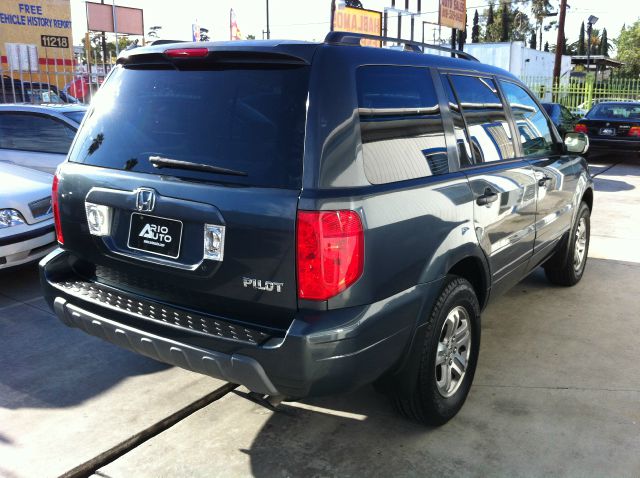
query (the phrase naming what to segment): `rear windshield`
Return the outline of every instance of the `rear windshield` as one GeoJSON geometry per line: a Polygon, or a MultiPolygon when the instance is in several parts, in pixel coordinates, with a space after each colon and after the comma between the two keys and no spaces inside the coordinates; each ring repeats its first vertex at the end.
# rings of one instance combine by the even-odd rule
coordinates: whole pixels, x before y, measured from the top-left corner
{"type": "Polygon", "coordinates": [[[587,115],[588,118],[598,118],[621,119],[623,120],[630,119],[640,120],[640,103],[633,104],[615,103],[600,103],[592,108],[587,115]]]}
{"type": "Polygon", "coordinates": [[[70,161],[116,169],[174,176],[180,178],[283,188],[300,187],[309,68],[305,66],[253,66],[240,67],[198,70],[116,68],[95,98],[70,153],[70,161]],[[167,168],[157,169],[148,161],[151,156],[214,166],[244,172],[247,176],[236,176],[207,172],[167,168]]]}

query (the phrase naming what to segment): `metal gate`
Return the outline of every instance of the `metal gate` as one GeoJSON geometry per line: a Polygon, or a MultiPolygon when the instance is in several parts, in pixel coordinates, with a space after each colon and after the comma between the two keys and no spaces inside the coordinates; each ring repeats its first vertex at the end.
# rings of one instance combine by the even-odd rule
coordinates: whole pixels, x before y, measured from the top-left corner
{"type": "Polygon", "coordinates": [[[30,103],[34,104],[53,103],[89,103],[93,95],[103,81],[115,60],[111,54],[105,62],[96,47],[92,48],[88,39],[82,47],[72,47],[64,45],[50,47],[41,45],[9,43],[0,46],[0,103],[30,103]]]}

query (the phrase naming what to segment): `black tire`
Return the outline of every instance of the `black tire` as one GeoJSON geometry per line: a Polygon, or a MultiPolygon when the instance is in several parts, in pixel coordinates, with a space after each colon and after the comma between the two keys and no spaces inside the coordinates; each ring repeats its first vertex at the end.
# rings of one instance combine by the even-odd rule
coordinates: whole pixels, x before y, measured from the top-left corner
{"type": "Polygon", "coordinates": [[[409,388],[412,392],[395,392],[394,396],[397,409],[406,417],[426,425],[437,426],[442,425],[455,416],[463,405],[469,392],[475,372],[480,344],[480,308],[474,289],[467,280],[457,276],[448,276],[442,291],[431,312],[428,322],[424,325],[426,331],[420,352],[417,356],[420,362],[417,368],[417,373],[409,379],[415,380],[415,386],[409,388]],[[445,331],[443,327],[448,316],[455,311],[461,312],[460,307],[467,312],[470,337],[470,345],[465,372],[452,396],[444,396],[438,388],[436,357],[441,336],[445,331]]]}
{"type": "Polygon", "coordinates": [[[570,232],[562,247],[557,251],[555,256],[544,266],[545,273],[549,281],[555,284],[565,286],[572,286],[578,283],[582,277],[587,263],[590,238],[590,210],[587,204],[582,202],[579,207],[575,222],[572,227],[570,232]],[[582,259],[579,265],[576,265],[576,248],[579,247],[579,229],[581,226],[581,221],[584,221],[585,233],[586,234],[582,259]]]}

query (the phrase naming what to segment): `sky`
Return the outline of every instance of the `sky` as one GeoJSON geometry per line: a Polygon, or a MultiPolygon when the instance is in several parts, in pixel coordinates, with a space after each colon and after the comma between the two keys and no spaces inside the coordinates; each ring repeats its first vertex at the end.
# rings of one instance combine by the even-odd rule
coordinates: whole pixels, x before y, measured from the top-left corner
{"type": "MultiPolygon", "coordinates": [[[[212,40],[229,40],[229,10],[233,8],[243,37],[251,33],[259,40],[266,29],[266,0],[147,0],[116,0],[117,5],[143,8],[145,30],[157,25],[162,26],[161,38],[191,40],[191,27],[193,23],[208,29],[212,40]]],[[[330,11],[330,0],[269,0],[271,38],[282,38],[304,40],[322,40],[329,29],[330,11]]],[[[617,37],[623,24],[629,25],[640,18],[640,0],[568,0],[569,7],[567,14],[565,33],[570,43],[577,40],[581,22],[592,15],[600,18],[594,28],[607,28],[609,39],[617,37]]],[[[79,44],[85,32],[86,19],[84,0],[71,0],[72,18],[74,25],[74,44],[79,44]]],[[[438,0],[422,0],[422,20],[437,22],[438,0]]],[[[487,8],[489,0],[466,0],[470,20],[476,8],[480,14],[487,8]]],[[[391,4],[391,0],[361,0],[365,8],[380,11],[391,4]]],[[[543,33],[543,43],[547,40],[551,46],[556,43],[557,30],[543,33]]],[[[425,25],[425,40],[432,43],[434,32],[433,26],[425,25]]],[[[403,37],[407,38],[409,34],[409,18],[403,18],[403,37]]],[[[390,22],[390,36],[395,35],[396,18],[390,22]]],[[[409,0],[410,9],[417,9],[417,0],[409,0]]],[[[443,27],[442,38],[448,38],[450,30],[443,27]]],[[[416,27],[416,40],[421,38],[420,28],[416,27]]],[[[404,6],[404,1],[398,0],[396,4],[404,6]]],[[[555,7],[559,0],[550,0],[555,7]]],[[[111,0],[104,1],[111,4],[111,0]]]]}

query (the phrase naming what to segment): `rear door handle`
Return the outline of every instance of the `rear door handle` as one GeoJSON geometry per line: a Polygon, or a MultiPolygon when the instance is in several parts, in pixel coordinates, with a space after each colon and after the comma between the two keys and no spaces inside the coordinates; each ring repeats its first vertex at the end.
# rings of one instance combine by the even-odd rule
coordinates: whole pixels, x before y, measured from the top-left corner
{"type": "Polygon", "coordinates": [[[539,187],[545,187],[547,184],[547,182],[551,181],[552,178],[546,175],[544,176],[538,180],[538,183],[539,187]]]}
{"type": "Polygon", "coordinates": [[[483,195],[479,196],[476,200],[477,204],[481,206],[485,205],[489,205],[490,203],[495,202],[498,198],[498,194],[491,189],[490,188],[486,188],[483,195]]]}

